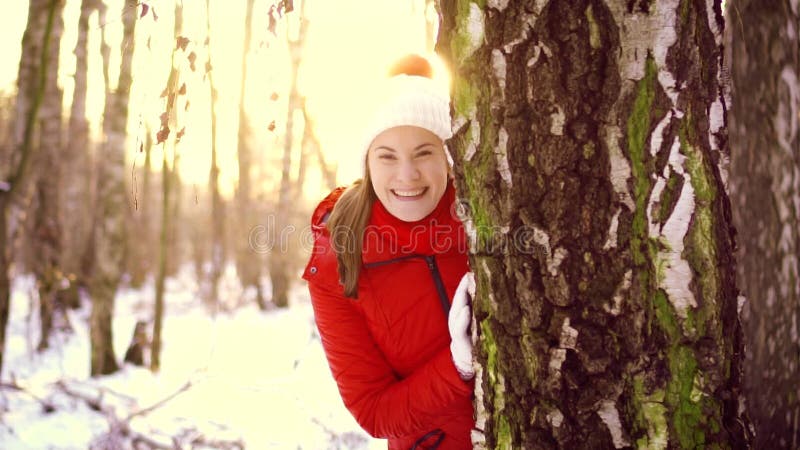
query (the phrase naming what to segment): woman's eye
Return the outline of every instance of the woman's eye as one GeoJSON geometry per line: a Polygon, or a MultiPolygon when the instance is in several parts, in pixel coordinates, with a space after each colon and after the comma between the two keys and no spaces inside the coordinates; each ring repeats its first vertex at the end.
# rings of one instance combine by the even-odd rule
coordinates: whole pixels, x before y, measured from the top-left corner
{"type": "Polygon", "coordinates": [[[393,154],[387,153],[383,153],[378,156],[379,159],[383,160],[387,160],[387,161],[391,160],[395,160],[396,158],[393,154]]]}
{"type": "Polygon", "coordinates": [[[432,154],[432,151],[430,150],[421,150],[423,151],[419,151],[416,155],[418,157],[422,157],[427,156],[432,154]]]}

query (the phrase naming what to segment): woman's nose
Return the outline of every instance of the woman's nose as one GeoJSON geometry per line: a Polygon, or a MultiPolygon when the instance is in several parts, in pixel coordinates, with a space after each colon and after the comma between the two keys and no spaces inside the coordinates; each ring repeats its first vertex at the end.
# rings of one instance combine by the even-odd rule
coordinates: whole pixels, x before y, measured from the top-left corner
{"type": "Polygon", "coordinates": [[[412,160],[407,161],[403,161],[400,165],[399,164],[397,177],[402,181],[411,181],[416,180],[420,178],[420,171],[416,163],[412,160]]]}

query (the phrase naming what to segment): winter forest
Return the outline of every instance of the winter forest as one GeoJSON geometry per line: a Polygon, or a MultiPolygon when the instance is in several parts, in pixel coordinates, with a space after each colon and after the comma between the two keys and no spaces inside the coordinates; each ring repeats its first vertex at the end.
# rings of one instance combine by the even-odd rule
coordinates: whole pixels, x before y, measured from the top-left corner
{"type": "Polygon", "coordinates": [[[0,22],[0,312],[0,449],[189,449],[381,449],[387,442],[367,435],[345,409],[325,359],[302,272],[313,244],[308,223],[312,210],[327,193],[362,176],[356,146],[363,117],[359,94],[403,53],[432,54],[450,86],[453,138],[447,142],[470,243],[469,262],[478,284],[473,306],[475,449],[682,448],[800,449],[800,2],[796,0],[572,0],[568,1],[354,0],[4,0],[0,22]]]}

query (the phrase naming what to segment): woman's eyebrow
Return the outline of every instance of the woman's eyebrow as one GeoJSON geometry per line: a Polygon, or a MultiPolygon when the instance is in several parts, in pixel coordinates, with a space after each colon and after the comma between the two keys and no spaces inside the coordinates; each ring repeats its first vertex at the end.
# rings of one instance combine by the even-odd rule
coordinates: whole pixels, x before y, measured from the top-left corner
{"type": "MultiPolygon", "coordinates": [[[[414,148],[414,152],[428,146],[434,146],[434,144],[430,142],[426,142],[421,144],[420,144],[414,148]]],[[[386,145],[378,145],[380,146],[374,148],[374,150],[384,149],[392,152],[396,152],[397,151],[393,148],[386,145]]]]}

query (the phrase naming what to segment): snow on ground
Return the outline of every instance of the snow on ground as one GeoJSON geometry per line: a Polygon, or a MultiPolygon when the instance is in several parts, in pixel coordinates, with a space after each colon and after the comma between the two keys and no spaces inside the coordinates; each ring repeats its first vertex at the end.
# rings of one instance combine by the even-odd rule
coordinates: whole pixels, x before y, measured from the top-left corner
{"type": "MultiPolygon", "coordinates": [[[[221,288],[226,305],[246,304],[212,318],[194,293],[198,291],[189,268],[167,283],[161,371],[156,376],[146,369],[127,365],[114,375],[91,379],[89,373],[88,301],[82,309],[69,312],[74,334],[59,332],[52,337],[52,348],[40,354],[35,351],[39,334],[33,279],[19,276],[14,282],[2,382],[20,384],[26,391],[0,389],[0,449],[86,449],[110,428],[105,416],[57,387],[56,382],[63,379],[71,390],[94,396],[103,391],[102,403],[113,407],[118,419],[155,404],[180,390],[189,381],[189,388],[150,413],[133,418],[129,425],[137,432],[170,445],[170,436],[200,434],[208,440],[240,441],[249,449],[386,449],[386,441],[373,439],[361,430],[343,406],[330,373],[313,322],[313,315],[305,286],[300,284],[291,292],[289,309],[260,312],[251,293],[241,292],[230,269],[221,288]],[[56,411],[47,414],[35,396],[52,404],[56,411]]],[[[151,283],[139,290],[123,289],[117,295],[114,323],[114,347],[119,361],[124,355],[137,320],[151,320],[154,291],[151,283]]]]}

